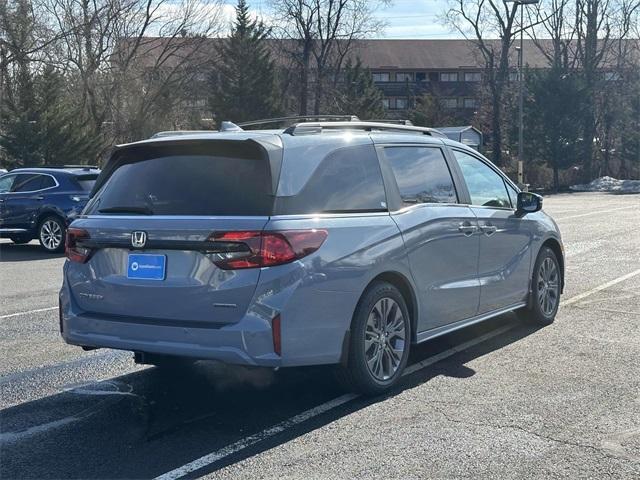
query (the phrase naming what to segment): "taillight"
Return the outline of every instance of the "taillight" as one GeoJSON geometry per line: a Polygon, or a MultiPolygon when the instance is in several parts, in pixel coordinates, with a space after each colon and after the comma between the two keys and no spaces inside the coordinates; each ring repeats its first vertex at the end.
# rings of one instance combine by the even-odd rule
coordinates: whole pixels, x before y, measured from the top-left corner
{"type": "Polygon", "coordinates": [[[219,232],[214,233],[209,237],[209,241],[226,244],[230,248],[223,248],[224,251],[213,254],[215,264],[222,269],[233,269],[256,268],[285,264],[304,257],[318,250],[328,235],[326,230],[310,229],[312,230],[253,231],[241,231],[219,232]]]}
{"type": "Polygon", "coordinates": [[[66,257],[73,262],[85,263],[87,260],[91,251],[90,249],[83,247],[78,244],[81,240],[89,239],[89,234],[85,229],[72,228],[68,228],[66,233],[65,250],[66,257]]]}

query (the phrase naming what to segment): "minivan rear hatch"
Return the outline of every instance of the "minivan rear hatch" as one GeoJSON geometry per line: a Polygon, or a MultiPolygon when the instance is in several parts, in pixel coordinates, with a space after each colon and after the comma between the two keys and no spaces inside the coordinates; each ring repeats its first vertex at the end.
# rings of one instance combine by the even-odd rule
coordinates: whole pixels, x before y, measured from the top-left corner
{"type": "Polygon", "coordinates": [[[218,241],[223,232],[260,232],[267,223],[274,201],[274,181],[281,152],[273,142],[265,145],[253,140],[181,140],[173,142],[163,141],[135,144],[116,151],[98,179],[90,200],[82,216],[70,226],[68,256],[72,260],[66,273],[75,302],[84,312],[109,318],[174,325],[214,327],[239,321],[247,310],[259,279],[260,268],[231,269],[219,268],[220,260],[239,246],[218,241]]]}

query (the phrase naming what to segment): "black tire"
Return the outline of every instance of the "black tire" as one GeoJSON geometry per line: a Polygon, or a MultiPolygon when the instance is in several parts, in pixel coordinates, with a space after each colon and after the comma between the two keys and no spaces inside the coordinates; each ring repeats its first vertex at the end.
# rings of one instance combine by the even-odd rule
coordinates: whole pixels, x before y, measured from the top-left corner
{"type": "Polygon", "coordinates": [[[50,215],[41,220],[38,226],[38,239],[41,245],[47,252],[54,253],[58,253],[64,251],[65,243],[66,226],[64,221],[61,218],[54,215],[50,215]]]}
{"type": "Polygon", "coordinates": [[[543,247],[539,253],[534,266],[531,282],[531,298],[528,306],[517,311],[519,317],[526,322],[538,325],[546,326],[553,323],[559,307],[561,287],[562,283],[562,274],[558,260],[553,250],[547,247],[543,247]],[[546,268],[542,265],[553,265],[554,274],[546,281],[546,288],[541,287],[541,283],[545,283],[540,276],[546,275],[540,270],[546,268]],[[550,290],[555,291],[555,301],[552,306],[549,303],[545,304],[544,296],[550,290]]]}
{"type": "Polygon", "coordinates": [[[384,282],[375,282],[364,293],[360,300],[353,317],[350,332],[346,365],[340,365],[337,369],[336,376],[340,383],[348,390],[368,395],[377,395],[391,388],[399,381],[408,359],[411,341],[411,322],[404,298],[398,289],[390,283],[384,282]],[[398,334],[381,333],[389,328],[390,332],[394,327],[385,321],[378,337],[372,336],[371,324],[367,325],[372,314],[374,321],[380,311],[379,307],[383,304],[385,298],[389,307],[387,317],[397,319],[396,312],[398,307],[402,315],[401,321],[393,320],[398,327],[402,323],[404,330],[404,339],[402,343],[398,334]],[[378,362],[374,357],[368,361],[380,366],[380,373],[383,377],[385,365],[390,368],[388,378],[379,378],[373,372],[367,361],[367,356],[380,357],[378,362]],[[365,345],[367,335],[376,340],[370,340],[369,349],[365,345]],[[394,347],[398,348],[402,347],[401,357],[394,347]],[[398,357],[399,361],[394,370],[393,363],[398,357]]]}
{"type": "Polygon", "coordinates": [[[24,244],[30,242],[32,238],[30,237],[17,236],[13,236],[8,238],[15,244],[24,244]]]}

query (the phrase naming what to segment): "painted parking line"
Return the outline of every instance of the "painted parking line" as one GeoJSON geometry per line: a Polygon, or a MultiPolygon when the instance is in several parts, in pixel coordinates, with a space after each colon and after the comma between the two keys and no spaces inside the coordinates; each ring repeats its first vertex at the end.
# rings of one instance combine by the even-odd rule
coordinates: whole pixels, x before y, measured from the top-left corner
{"type": "MultiPolygon", "coordinates": [[[[359,395],[350,393],[336,398],[301,413],[260,432],[242,439],[221,449],[217,450],[173,470],[159,476],[154,480],[173,480],[178,479],[230,456],[262,441],[274,436],[306,421],[343,405],[359,397],[359,395]]],[[[517,324],[510,324],[478,337],[410,366],[403,372],[403,376],[412,374],[426,367],[506,332],[514,328],[517,324]]]]}
{"type": "Polygon", "coordinates": [[[557,222],[569,219],[579,218],[592,215],[609,213],[621,210],[629,209],[633,208],[634,209],[638,209],[638,205],[631,205],[612,209],[602,210],[595,210],[590,212],[574,215],[563,217],[553,218],[557,222]]]}
{"type": "Polygon", "coordinates": [[[561,302],[561,306],[568,306],[577,302],[589,296],[599,292],[624,281],[634,277],[640,274],[640,269],[638,269],[600,285],[588,291],[581,294],[576,295],[565,301],[561,302]]]}
{"type": "Polygon", "coordinates": [[[9,318],[36,313],[50,311],[58,309],[58,308],[59,307],[55,306],[54,307],[50,307],[31,310],[27,311],[12,313],[13,314],[0,315],[0,320],[3,319],[9,318]]]}

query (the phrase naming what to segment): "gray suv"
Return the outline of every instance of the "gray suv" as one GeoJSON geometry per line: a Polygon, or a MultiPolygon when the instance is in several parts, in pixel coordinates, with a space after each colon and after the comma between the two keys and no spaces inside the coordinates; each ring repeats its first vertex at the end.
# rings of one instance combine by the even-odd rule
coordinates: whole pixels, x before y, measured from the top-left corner
{"type": "Polygon", "coordinates": [[[340,379],[356,391],[376,394],[396,384],[406,364],[410,346],[510,311],[539,324],[550,324],[556,315],[564,278],[563,246],[557,224],[541,210],[542,198],[520,190],[481,154],[430,129],[379,122],[307,122],[276,130],[167,133],[151,139],[117,147],[97,181],[86,209],[68,228],[64,280],[60,295],[60,329],[65,342],[89,349],[103,347],[133,351],[138,362],[166,365],[185,359],[212,359],[235,364],[272,367],[336,364],[340,379]]]}

